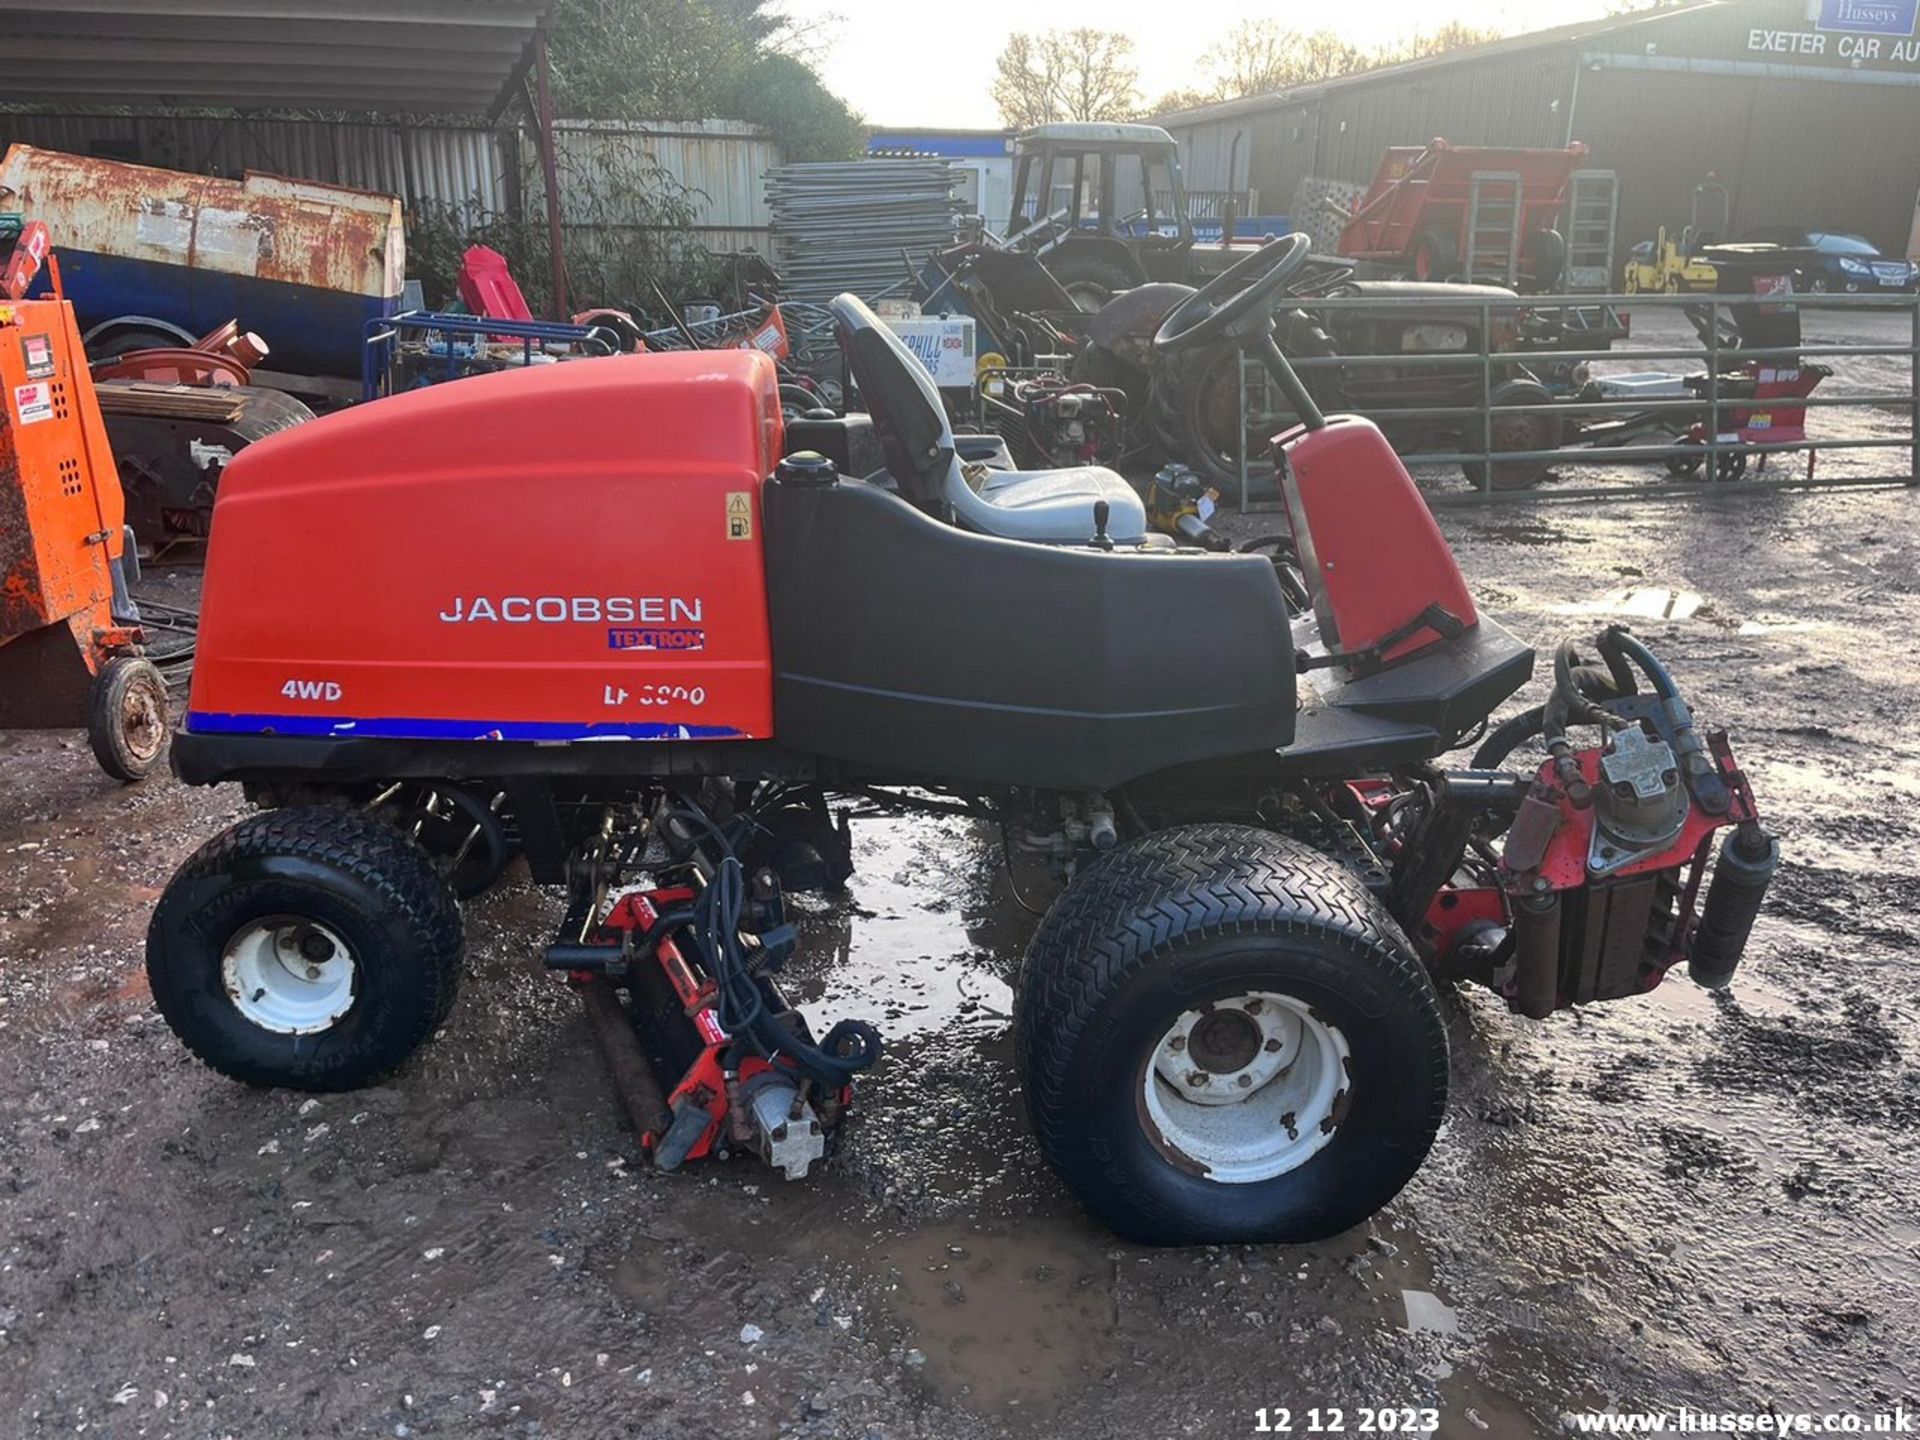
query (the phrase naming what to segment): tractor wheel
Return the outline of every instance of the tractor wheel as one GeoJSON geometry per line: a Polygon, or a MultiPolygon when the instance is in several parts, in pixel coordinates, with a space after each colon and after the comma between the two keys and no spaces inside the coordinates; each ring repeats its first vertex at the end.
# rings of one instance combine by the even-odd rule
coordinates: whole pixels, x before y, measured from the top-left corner
{"type": "Polygon", "coordinates": [[[1445,281],[1456,273],[1459,260],[1458,241],[1452,233],[1439,230],[1424,230],[1417,236],[1410,257],[1410,267],[1413,278],[1420,281],[1445,281]]]}
{"type": "Polygon", "coordinates": [[[1072,298],[1077,309],[1089,314],[1099,311],[1120,291],[1132,288],[1139,282],[1125,268],[1112,261],[1093,255],[1067,256],[1059,261],[1043,261],[1046,269],[1072,298]]]}
{"type": "Polygon", "coordinates": [[[1640,292],[1639,270],[1637,265],[1629,265],[1624,276],[1623,287],[1624,293],[1632,295],[1640,292]]]}
{"type": "Polygon", "coordinates": [[[1371,1216],[1405,1185],[1429,1150],[1445,1110],[1449,1049],[1433,986],[1402,932],[1349,869],[1294,841],[1251,827],[1221,824],[1171,828],[1131,842],[1080,875],[1055,901],[1032,941],[1017,984],[1016,1043],[1032,1123],[1045,1157],[1093,1216],[1128,1238],[1150,1244],[1305,1242],[1339,1233],[1371,1216]]]}
{"type": "MultiPolygon", "coordinates": [[[[1552,397],[1543,387],[1528,381],[1513,381],[1495,388],[1491,403],[1498,405],[1523,405],[1543,408],[1539,414],[1507,414],[1496,416],[1491,424],[1493,452],[1557,449],[1565,437],[1563,419],[1544,407],[1552,406],[1552,397]]],[[[1550,460],[1493,461],[1490,488],[1495,491],[1515,491],[1535,487],[1551,470],[1550,460]]],[[[1462,470],[1474,488],[1482,488],[1487,466],[1479,462],[1463,462],[1462,470]]],[[[1478,448],[1478,437],[1469,434],[1461,448],[1478,448]]]]}
{"type": "Polygon", "coordinates": [[[1522,260],[1531,286],[1538,292],[1552,291],[1559,283],[1567,264],[1567,241],[1560,232],[1551,228],[1543,228],[1530,233],[1522,244],[1522,260]]]}
{"type": "Polygon", "coordinates": [[[95,757],[107,775],[124,782],[137,782],[152,772],[164,750],[168,726],[168,692],[159,670],[147,659],[119,655],[108,660],[92,682],[89,703],[89,740],[95,757]]]}
{"type": "Polygon", "coordinates": [[[332,807],[282,809],[251,817],[202,846],[173,877],[155,910],[147,935],[147,971],[155,1002],[171,1028],[199,1059],[227,1077],[254,1085],[334,1092],[365,1085],[402,1064],[450,1013],[459,978],[463,941],[459,911],[426,852],[394,829],[363,813],[332,807]]]}
{"type": "MultiPolygon", "coordinates": [[[[1664,463],[1668,473],[1676,478],[1695,479],[1706,470],[1705,442],[1689,437],[1680,440],[1678,444],[1688,447],[1699,447],[1699,453],[1667,457],[1664,463]]],[[[1744,478],[1749,468],[1749,457],[1746,452],[1736,449],[1723,449],[1719,453],[1712,470],[1713,479],[1726,483],[1736,482],[1744,478]]]]}
{"type": "MultiPolygon", "coordinates": [[[[1278,488],[1268,449],[1274,438],[1298,422],[1291,410],[1268,405],[1270,387],[1263,373],[1249,366],[1247,426],[1244,440],[1235,440],[1241,420],[1236,386],[1240,372],[1240,352],[1231,344],[1222,344],[1168,360],[1155,360],[1148,402],[1155,437],[1169,458],[1185,464],[1237,504],[1239,480],[1239,444],[1247,445],[1249,496],[1272,499],[1278,488]]],[[[1322,326],[1289,322],[1277,338],[1289,357],[1330,357],[1338,353],[1334,342],[1322,326]]],[[[1347,404],[1338,368],[1317,368],[1302,373],[1304,382],[1325,413],[1337,412],[1347,404]]]]}

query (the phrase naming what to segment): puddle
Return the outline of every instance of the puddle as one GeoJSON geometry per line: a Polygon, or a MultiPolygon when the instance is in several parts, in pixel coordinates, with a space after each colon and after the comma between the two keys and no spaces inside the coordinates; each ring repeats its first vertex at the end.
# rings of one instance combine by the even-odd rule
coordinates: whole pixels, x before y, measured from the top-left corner
{"type": "Polygon", "coordinates": [[[1681,620],[1693,617],[1705,602],[1700,593],[1663,587],[1626,587],[1608,592],[1593,600],[1550,607],[1553,613],[1565,615],[1596,616],[1622,616],[1642,619],[1681,620]]]}
{"type": "Polygon", "coordinates": [[[1011,1024],[1011,979],[1033,922],[1006,893],[996,836],[972,821],[905,816],[859,820],[853,825],[855,873],[844,896],[797,898],[795,908],[802,946],[787,974],[793,1000],[805,1007],[817,1034],[848,1016],[872,1020],[890,1043],[933,1034],[992,1035],[1011,1024]]]}
{"type": "Polygon", "coordinates": [[[1458,1314],[1431,1292],[1409,1289],[1401,1292],[1408,1331],[1418,1334],[1423,1333],[1439,1336],[1451,1336],[1460,1332],[1458,1314]]]}

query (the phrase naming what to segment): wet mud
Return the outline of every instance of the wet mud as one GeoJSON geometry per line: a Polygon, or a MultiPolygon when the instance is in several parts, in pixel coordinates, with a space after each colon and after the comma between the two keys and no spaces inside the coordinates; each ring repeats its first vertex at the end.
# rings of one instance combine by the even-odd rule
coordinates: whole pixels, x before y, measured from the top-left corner
{"type": "Polygon", "coordinates": [[[1010,1042],[1010,985],[1045,877],[1022,861],[1010,886],[997,833],[961,820],[877,816],[856,822],[858,872],[845,898],[804,903],[792,987],[823,1025],[848,1014],[879,1022],[890,1044],[825,1172],[791,1185],[747,1159],[662,1177],[638,1164],[575,1001],[535,959],[558,905],[520,876],[467,911],[469,966],[454,1017],[414,1061],[378,1089],[327,1098],[247,1090],[196,1066],[153,1014],[140,969],[145,915],[176,864],[242,811],[238,795],[158,781],[125,790],[102,777],[76,733],[0,735],[0,1434],[197,1436],[1150,1437],[1249,1436],[1259,1407],[1431,1406],[1444,1437],[1560,1434],[1563,1411],[1612,1405],[1873,1410],[1919,1399],[1920,974],[1914,969],[1920,798],[1920,543],[1909,493],[1746,495],[1605,511],[1545,506],[1442,517],[1484,610],[1538,645],[1624,617],[1668,659],[1701,717],[1729,726],[1786,854],[1779,882],[1733,989],[1712,997],[1678,976],[1647,997],[1526,1023],[1481,992],[1444,995],[1455,1060],[1449,1119],[1427,1168],[1374,1222],[1319,1246],[1150,1251],[1121,1243],[1085,1219],[1043,1166],[1025,1123],[1010,1042]]]}

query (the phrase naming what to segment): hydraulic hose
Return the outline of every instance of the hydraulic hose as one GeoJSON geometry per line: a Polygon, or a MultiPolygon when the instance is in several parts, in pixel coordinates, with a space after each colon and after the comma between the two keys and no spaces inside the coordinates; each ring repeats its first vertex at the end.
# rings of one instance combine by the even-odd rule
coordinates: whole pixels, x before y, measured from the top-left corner
{"type": "Polygon", "coordinates": [[[1603,654],[1614,647],[1644,673],[1664,707],[1673,737],[1673,748],[1696,801],[1711,814],[1727,814],[1733,799],[1705,744],[1695,728],[1693,718],[1669,671],[1647,646],[1624,627],[1615,626],[1602,633],[1598,642],[1603,654]]]}
{"type": "Polygon", "coordinates": [[[1543,704],[1510,717],[1494,729],[1485,739],[1470,760],[1471,769],[1482,770],[1497,768],[1522,744],[1540,734],[1544,725],[1545,709],[1543,704]]]}
{"type": "Polygon", "coordinates": [[[847,1020],[836,1024],[818,1046],[782,1024],[768,1007],[759,977],[755,975],[739,938],[747,890],[744,870],[725,834],[704,814],[690,807],[673,812],[704,831],[720,853],[711,878],[695,902],[692,926],[716,985],[716,1019],[729,1034],[745,1040],[768,1059],[784,1054],[806,1075],[826,1088],[839,1089],[878,1060],[882,1047],[877,1031],[865,1022],[847,1020]]]}
{"type": "Polygon", "coordinates": [[[1598,637],[1597,646],[1610,667],[1617,675],[1615,655],[1621,656],[1620,665],[1624,669],[1624,660],[1629,657],[1646,676],[1658,696],[1669,701],[1680,699],[1678,689],[1669,671],[1645,644],[1622,626],[1611,626],[1598,637]]]}
{"type": "Polygon", "coordinates": [[[1596,691],[1604,698],[1612,698],[1614,691],[1611,674],[1589,666],[1581,666],[1573,641],[1563,641],[1556,649],[1554,662],[1555,690],[1545,709],[1549,739],[1562,734],[1569,723],[1582,723],[1612,728],[1620,723],[1617,718],[1602,708],[1589,694],[1596,691]]]}

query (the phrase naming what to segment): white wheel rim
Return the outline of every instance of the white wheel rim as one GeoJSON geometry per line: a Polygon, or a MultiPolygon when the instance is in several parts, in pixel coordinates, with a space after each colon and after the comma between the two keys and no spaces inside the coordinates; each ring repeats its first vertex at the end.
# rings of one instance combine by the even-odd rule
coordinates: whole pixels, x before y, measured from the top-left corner
{"type": "Polygon", "coordinates": [[[1141,1108],[1150,1136],[1173,1165],[1223,1184],[1251,1184],[1298,1169],[1332,1140],[1347,1111],[1350,1089],[1350,1049],[1342,1031],[1316,1016],[1309,1005],[1293,997],[1264,991],[1246,993],[1183,1012],[1156,1043],[1142,1068],[1141,1108]]]}
{"type": "Polygon", "coordinates": [[[223,985],[231,1001],[247,1020],[265,1030],[281,1034],[312,1034],[328,1029],[353,1006],[358,968],[353,953],[336,932],[321,924],[295,916],[275,916],[247,923],[227,942],[222,959],[223,985]]]}

